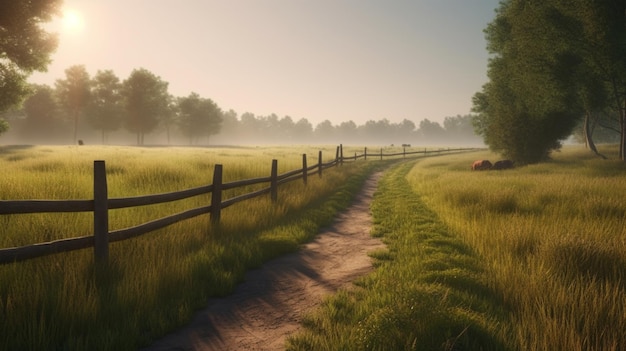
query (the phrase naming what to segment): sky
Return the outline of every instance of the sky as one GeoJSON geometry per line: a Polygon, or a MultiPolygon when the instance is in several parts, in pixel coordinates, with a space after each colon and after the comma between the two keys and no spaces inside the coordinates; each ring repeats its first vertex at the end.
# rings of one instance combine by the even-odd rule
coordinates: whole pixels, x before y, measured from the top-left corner
{"type": "Polygon", "coordinates": [[[92,77],[99,70],[111,70],[124,81],[134,69],[145,68],[169,83],[169,93],[175,96],[187,96],[193,92],[212,100],[225,111],[234,110],[240,115],[247,111],[262,117],[274,113],[280,117],[289,116],[295,121],[305,118],[314,125],[328,119],[335,125],[352,120],[359,126],[368,121],[386,118],[395,124],[407,119],[417,123],[424,119],[442,123],[445,117],[470,114],[472,96],[485,84],[488,58],[483,30],[493,19],[499,0],[149,0],[64,0],[63,15],[46,27],[58,33],[60,42],[46,73],[35,72],[28,81],[53,86],[56,80],[65,78],[65,70],[74,65],[84,65],[92,77]]]}

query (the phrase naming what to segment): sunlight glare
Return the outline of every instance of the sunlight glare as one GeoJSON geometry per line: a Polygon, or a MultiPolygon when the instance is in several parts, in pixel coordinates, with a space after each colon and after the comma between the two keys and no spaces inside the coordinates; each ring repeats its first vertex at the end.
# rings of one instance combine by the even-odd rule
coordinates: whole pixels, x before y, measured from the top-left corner
{"type": "Polygon", "coordinates": [[[64,11],[63,21],[64,29],[70,32],[79,32],[84,26],[83,20],[79,12],[71,9],[67,9],[69,10],[64,11]]]}

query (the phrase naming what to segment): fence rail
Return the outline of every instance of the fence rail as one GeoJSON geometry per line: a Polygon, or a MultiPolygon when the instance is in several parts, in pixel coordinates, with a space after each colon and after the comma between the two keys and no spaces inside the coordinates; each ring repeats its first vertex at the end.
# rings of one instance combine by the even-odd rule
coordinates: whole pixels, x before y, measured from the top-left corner
{"type": "Polygon", "coordinates": [[[467,148],[412,151],[407,152],[405,147],[401,153],[384,153],[382,147],[379,154],[368,153],[368,148],[364,149],[363,154],[350,157],[343,157],[343,145],[337,147],[335,159],[326,163],[322,162],[322,151],[319,151],[317,164],[308,166],[306,154],[302,154],[302,167],[279,175],[277,171],[279,162],[272,159],[271,176],[222,183],[222,165],[215,164],[212,184],[179,191],[141,196],[121,198],[108,198],[108,194],[105,161],[99,160],[94,161],[94,199],[90,200],[0,200],[0,215],[66,212],[93,212],[93,235],[70,238],[18,247],[0,249],[0,264],[11,263],[48,255],[93,247],[95,262],[107,264],[108,260],[109,243],[133,238],[168,226],[178,222],[209,213],[212,224],[218,224],[220,220],[221,210],[240,202],[270,193],[271,201],[277,201],[277,190],[279,185],[301,179],[306,185],[308,176],[318,174],[321,178],[323,170],[340,165],[347,161],[365,160],[369,157],[392,157],[414,155],[445,154],[478,150],[474,148],[467,148]],[[108,214],[109,210],[171,202],[211,193],[211,201],[209,205],[187,210],[131,227],[110,231],[108,225],[108,214]],[[221,193],[226,190],[265,183],[270,185],[264,188],[224,200],[221,193]]]}

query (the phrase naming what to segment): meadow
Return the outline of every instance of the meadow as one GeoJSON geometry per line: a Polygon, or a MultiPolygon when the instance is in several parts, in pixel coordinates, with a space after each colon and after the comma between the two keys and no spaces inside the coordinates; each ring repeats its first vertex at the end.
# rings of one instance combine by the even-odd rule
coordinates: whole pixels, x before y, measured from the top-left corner
{"type": "Polygon", "coordinates": [[[304,321],[304,330],[288,339],[288,350],[621,350],[626,343],[626,201],[626,165],[617,159],[616,148],[606,147],[601,151],[611,155],[612,160],[600,160],[582,147],[566,147],[548,162],[502,171],[469,171],[470,163],[476,159],[498,159],[488,151],[406,161],[390,168],[381,182],[372,207],[375,223],[373,234],[382,237],[389,248],[372,253],[377,270],[355,283],[360,288],[340,292],[326,300],[321,308],[307,315],[304,321]]]}
{"type": "MultiPolygon", "coordinates": [[[[223,210],[219,227],[211,225],[208,215],[187,220],[137,238],[111,244],[109,265],[104,271],[94,266],[92,250],[80,250],[0,266],[0,350],[135,350],[187,322],[195,310],[205,305],[208,297],[227,295],[242,278],[246,270],[256,267],[271,258],[297,249],[300,244],[309,240],[342,209],[346,207],[369,173],[384,162],[359,162],[350,165],[325,170],[322,177],[310,176],[307,185],[297,181],[279,187],[277,204],[271,203],[269,196],[242,202],[223,210]]],[[[317,161],[319,147],[183,148],[94,146],[0,146],[0,166],[4,170],[0,182],[2,200],[37,199],[93,199],[93,160],[106,160],[109,197],[124,197],[175,191],[211,184],[214,164],[223,164],[224,182],[269,176],[272,158],[278,160],[279,174],[302,167],[302,154],[307,153],[310,165],[317,161]]],[[[92,234],[92,213],[45,213],[0,216],[0,247],[11,247],[92,234]]],[[[109,223],[111,231],[210,203],[210,194],[170,203],[110,211],[109,223]]],[[[335,147],[322,149],[325,163],[335,158],[335,147]]],[[[247,189],[234,189],[225,194],[225,199],[247,189]]]]}

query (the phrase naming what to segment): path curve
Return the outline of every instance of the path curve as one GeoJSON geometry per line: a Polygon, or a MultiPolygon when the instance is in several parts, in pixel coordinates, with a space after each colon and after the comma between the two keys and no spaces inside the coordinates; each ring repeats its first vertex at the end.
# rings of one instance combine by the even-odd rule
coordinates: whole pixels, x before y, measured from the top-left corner
{"type": "Polygon", "coordinates": [[[337,217],[331,226],[325,229],[312,241],[306,244],[297,252],[271,260],[258,269],[250,270],[243,281],[228,297],[209,299],[207,307],[197,312],[190,323],[182,329],[159,340],[143,350],[148,351],[201,350],[283,350],[286,337],[299,329],[303,313],[307,312],[321,303],[325,295],[332,294],[340,288],[349,287],[354,279],[372,270],[371,258],[366,253],[385,246],[380,240],[370,236],[372,222],[370,206],[381,172],[377,172],[370,177],[351,205],[337,217]]]}

